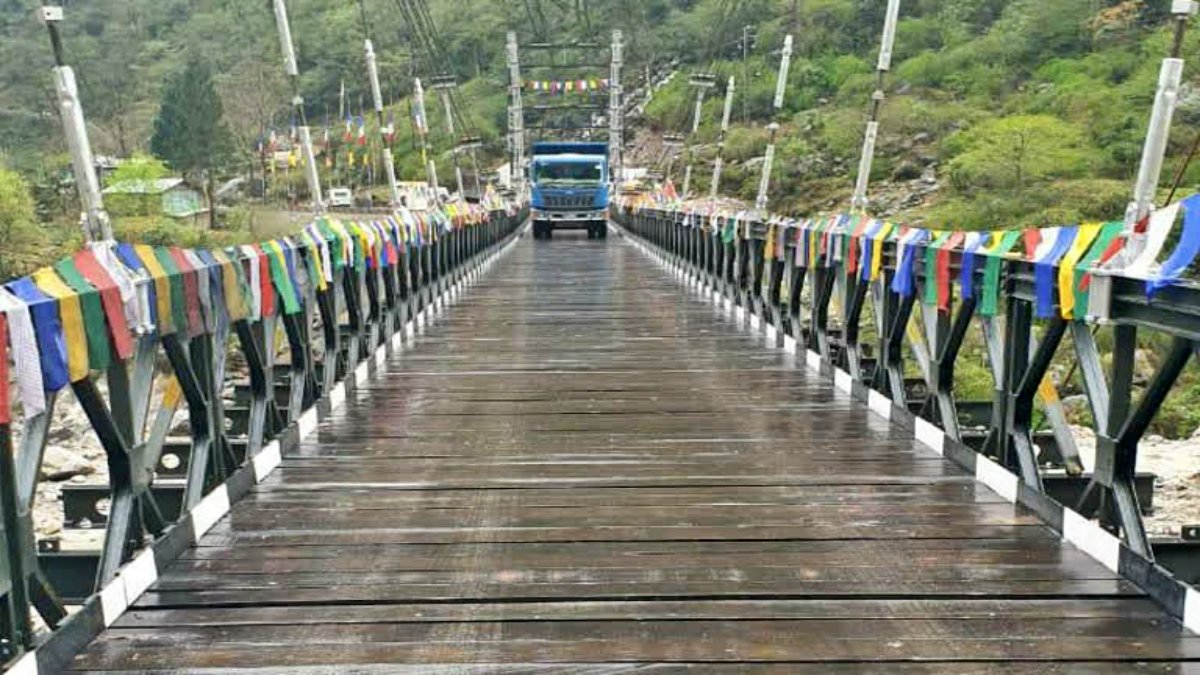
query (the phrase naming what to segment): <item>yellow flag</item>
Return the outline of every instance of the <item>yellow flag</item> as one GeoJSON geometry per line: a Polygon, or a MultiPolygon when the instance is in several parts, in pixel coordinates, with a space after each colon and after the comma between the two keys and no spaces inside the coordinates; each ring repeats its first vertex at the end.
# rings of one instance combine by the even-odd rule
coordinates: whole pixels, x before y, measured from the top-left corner
{"type": "Polygon", "coordinates": [[[58,300],[59,313],[63,331],[63,338],[67,357],[69,378],[71,382],[77,382],[87,378],[89,371],[89,360],[87,348],[87,331],[84,324],[80,297],[50,268],[44,268],[32,274],[32,280],[42,292],[58,300]]]}

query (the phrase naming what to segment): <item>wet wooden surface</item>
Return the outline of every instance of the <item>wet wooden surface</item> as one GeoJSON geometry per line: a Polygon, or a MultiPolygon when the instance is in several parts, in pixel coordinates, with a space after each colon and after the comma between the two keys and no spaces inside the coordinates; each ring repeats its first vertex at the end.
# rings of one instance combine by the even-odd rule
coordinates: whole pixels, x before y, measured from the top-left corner
{"type": "Polygon", "coordinates": [[[1192,673],[1200,642],[1114,574],[1060,540],[1031,514],[1006,502],[794,362],[716,314],[624,241],[561,237],[552,242],[524,241],[451,311],[388,363],[388,376],[370,383],[175,565],[120,621],[75,660],[78,670],[120,672],[393,673],[930,673],[1192,673]]]}

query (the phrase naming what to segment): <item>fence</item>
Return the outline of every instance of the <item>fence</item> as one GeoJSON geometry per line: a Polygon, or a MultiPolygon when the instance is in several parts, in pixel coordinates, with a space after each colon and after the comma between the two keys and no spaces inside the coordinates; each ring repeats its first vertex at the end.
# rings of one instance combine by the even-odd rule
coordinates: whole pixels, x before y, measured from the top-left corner
{"type": "Polygon", "coordinates": [[[1143,525],[1143,511],[1152,497],[1152,478],[1136,472],[1139,442],[1195,350],[1200,336],[1200,285],[1179,277],[1195,257],[1200,207],[1188,212],[1180,242],[1165,264],[1156,265],[1180,210],[1178,205],[1158,212],[1143,225],[1144,235],[1126,239],[1120,223],[995,233],[934,232],[848,215],[804,221],[729,212],[685,210],[643,202],[622,204],[614,216],[624,228],[658,248],[692,283],[717,297],[745,321],[758,325],[779,345],[804,353],[809,365],[833,377],[838,387],[869,403],[873,409],[914,430],[917,437],[978,475],[987,474],[1001,491],[1038,512],[1051,525],[1142,586],[1181,618],[1188,589],[1154,559],[1159,552],[1190,581],[1197,580],[1194,548],[1152,547],[1143,525]],[[1086,475],[1048,367],[1063,343],[1071,344],[1097,441],[1094,471],[1086,475]],[[975,325],[981,329],[993,392],[990,401],[959,400],[954,377],[966,336],[975,325]],[[1134,400],[1135,348],[1139,332],[1155,333],[1169,345],[1139,399],[1134,400]],[[1111,331],[1114,348],[1103,355],[1096,339],[1099,331],[1111,331]],[[1120,273],[1104,271],[1128,251],[1131,262],[1120,273]],[[1042,415],[1046,432],[1034,421],[1042,415]]]}
{"type": "Polygon", "coordinates": [[[280,462],[280,454],[316,425],[392,347],[398,333],[412,330],[485,256],[517,231],[526,214],[514,204],[493,209],[458,204],[429,214],[402,211],[369,223],[319,219],[297,236],[256,245],[213,251],[100,243],[55,266],[0,286],[0,503],[5,548],[0,557],[0,589],[6,606],[0,619],[3,660],[14,658],[52,632],[56,648],[38,659],[71,654],[109,623],[153,581],[153,574],[212,526],[236,499],[280,462]],[[69,387],[103,446],[109,481],[103,490],[91,485],[92,515],[106,530],[98,554],[55,551],[36,539],[32,515],[40,470],[57,402],[69,387]],[[47,629],[35,636],[30,607],[47,629]],[[180,407],[186,408],[186,429],[176,429],[180,407]],[[182,431],[189,438],[181,445],[168,439],[182,431]],[[68,617],[68,601],[83,604],[68,617]]]}

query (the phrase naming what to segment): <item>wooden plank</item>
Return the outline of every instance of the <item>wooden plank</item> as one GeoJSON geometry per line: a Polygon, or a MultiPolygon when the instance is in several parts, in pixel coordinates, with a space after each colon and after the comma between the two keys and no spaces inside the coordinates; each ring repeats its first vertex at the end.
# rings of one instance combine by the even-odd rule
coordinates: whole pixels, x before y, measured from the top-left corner
{"type": "Polygon", "coordinates": [[[200,626],[454,622],[494,622],[520,620],[563,621],[698,619],[751,620],[863,619],[920,620],[947,621],[1004,617],[1015,621],[1028,618],[1069,620],[1098,618],[1153,620],[1161,617],[1160,607],[1145,599],[957,599],[943,600],[922,598],[913,600],[846,600],[834,603],[822,600],[692,601],[629,601],[525,603],[343,605],[323,607],[320,612],[298,611],[293,607],[235,607],[180,609],[138,609],[125,614],[115,627],[144,629],[168,626],[200,626]]]}
{"type": "Polygon", "coordinates": [[[1026,661],[1079,660],[1114,661],[1200,658],[1200,639],[1145,622],[1102,619],[1079,619],[1072,621],[1022,619],[939,622],[846,621],[528,622],[491,623],[343,624],[217,628],[200,627],[115,631],[121,638],[98,643],[74,664],[84,669],[122,667],[134,653],[141,668],[174,668],[209,664],[248,667],[387,663],[600,662],[819,662],[852,660],[873,664],[918,660],[1015,660],[1026,661]]]}
{"type": "Polygon", "coordinates": [[[201,673],[728,673],[1188,673],[1200,658],[1200,641],[1163,614],[1139,589],[1070,546],[1023,508],[1013,506],[804,368],[795,356],[769,349],[698,301],[685,300],[676,282],[616,240],[604,245],[568,239],[519,247],[454,309],[422,332],[363,388],[189,552],[73,665],[78,671],[201,673]]]}
{"type": "MultiPolygon", "coordinates": [[[[430,663],[416,665],[396,664],[355,664],[350,672],[343,666],[301,666],[237,667],[173,668],[170,675],[343,675],[348,672],[358,675],[623,675],[631,674],[674,675],[699,672],[721,675],[834,675],[872,673],[891,675],[1072,675],[1200,675],[1200,665],[1191,663],[1066,661],[1046,662],[924,662],[920,663],[891,662],[872,668],[861,663],[783,664],[743,663],[733,664],[672,662],[668,663],[624,663],[618,664],[572,663],[551,664],[537,663],[444,664],[430,663]]],[[[147,670],[106,670],[107,675],[146,675],[147,670]]]]}

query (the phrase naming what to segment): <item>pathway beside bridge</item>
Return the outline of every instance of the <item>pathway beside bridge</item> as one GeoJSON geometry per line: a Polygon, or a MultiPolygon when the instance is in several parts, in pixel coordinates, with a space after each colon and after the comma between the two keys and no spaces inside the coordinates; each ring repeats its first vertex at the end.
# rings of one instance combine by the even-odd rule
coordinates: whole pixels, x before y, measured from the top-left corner
{"type": "Polygon", "coordinates": [[[72,664],[79,671],[128,672],[423,672],[674,672],[690,663],[707,672],[1077,673],[1192,672],[1163,662],[1200,659],[1200,642],[1132,585],[1067,543],[1032,513],[1010,503],[803,367],[803,361],[738,328],[620,237],[604,243],[569,237],[537,243],[525,238],[453,309],[419,336],[245,498],[72,664]]]}

